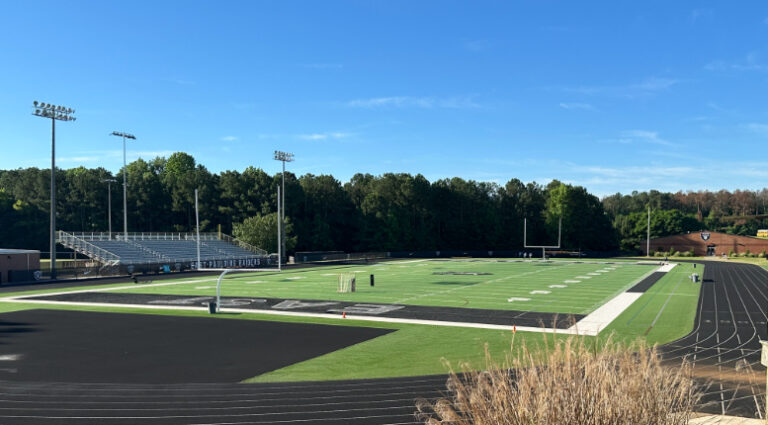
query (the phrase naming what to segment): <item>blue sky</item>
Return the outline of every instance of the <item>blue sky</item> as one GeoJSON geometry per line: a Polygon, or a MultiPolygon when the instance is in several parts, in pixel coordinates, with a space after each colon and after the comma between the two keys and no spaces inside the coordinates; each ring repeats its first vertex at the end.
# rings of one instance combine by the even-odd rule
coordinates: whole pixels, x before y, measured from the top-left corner
{"type": "Polygon", "coordinates": [[[454,176],[503,184],[512,178],[543,183],[556,179],[583,186],[598,196],[636,190],[763,189],[768,173],[768,4],[762,1],[724,2],[614,1],[595,2],[551,1],[302,1],[7,2],[0,18],[0,169],[50,166],[50,124],[30,114],[33,99],[75,108],[77,121],[57,124],[57,165],[63,168],[101,166],[116,172],[122,165],[122,141],[108,134],[115,130],[134,133],[138,140],[129,143],[128,161],[185,150],[213,172],[257,166],[273,174],[281,165],[272,159],[274,149],[293,152],[297,158],[288,168],[298,174],[331,174],[343,182],[359,171],[375,174],[390,172],[420,173],[432,180],[454,176]]]}

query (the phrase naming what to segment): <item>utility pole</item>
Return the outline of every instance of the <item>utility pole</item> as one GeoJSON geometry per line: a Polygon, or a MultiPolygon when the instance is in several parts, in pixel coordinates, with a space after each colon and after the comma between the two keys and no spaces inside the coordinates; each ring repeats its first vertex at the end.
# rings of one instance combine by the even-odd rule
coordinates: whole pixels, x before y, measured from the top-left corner
{"type": "Polygon", "coordinates": [[[126,151],[126,139],[136,140],[136,137],[131,134],[120,132],[114,131],[110,134],[113,136],[122,137],[123,143],[123,157],[124,161],[123,174],[123,187],[124,221],[124,240],[128,241],[127,220],[127,174],[126,151]]]}
{"type": "Polygon", "coordinates": [[[75,109],[34,101],[33,104],[34,110],[33,115],[45,118],[50,118],[52,126],[51,159],[51,182],[50,187],[51,191],[50,196],[51,200],[50,213],[50,279],[56,280],[56,249],[55,245],[56,207],[56,199],[55,194],[56,190],[55,171],[55,123],[57,120],[64,121],[74,121],[77,119],[73,116],[75,109]]]}
{"type": "MultiPolygon", "coordinates": [[[[282,236],[283,235],[281,244],[282,250],[282,255],[286,255],[285,236],[285,162],[294,162],[294,154],[280,151],[274,151],[274,159],[282,162],[282,205],[281,212],[278,213],[278,217],[280,224],[282,236]]],[[[278,206],[281,202],[280,195],[278,195],[278,206]]]]}

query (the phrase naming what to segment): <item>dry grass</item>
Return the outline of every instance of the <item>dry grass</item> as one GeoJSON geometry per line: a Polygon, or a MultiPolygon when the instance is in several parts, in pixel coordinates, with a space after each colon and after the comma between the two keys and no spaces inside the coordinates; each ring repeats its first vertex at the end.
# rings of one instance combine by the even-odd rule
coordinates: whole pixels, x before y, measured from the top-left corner
{"type": "Polygon", "coordinates": [[[669,425],[686,424],[699,397],[698,389],[691,377],[691,366],[685,363],[679,368],[664,367],[655,348],[649,349],[638,343],[629,345],[621,344],[610,339],[602,342],[600,347],[588,346],[583,338],[572,337],[565,339],[554,339],[543,350],[539,347],[530,349],[523,344],[515,350],[517,354],[508,356],[503,364],[495,363],[486,352],[487,371],[473,372],[465,368],[463,373],[457,374],[453,370],[447,384],[449,396],[433,403],[422,399],[417,404],[417,418],[429,425],[447,424],[456,425],[546,425],[563,424],[596,425],[669,425]]]}

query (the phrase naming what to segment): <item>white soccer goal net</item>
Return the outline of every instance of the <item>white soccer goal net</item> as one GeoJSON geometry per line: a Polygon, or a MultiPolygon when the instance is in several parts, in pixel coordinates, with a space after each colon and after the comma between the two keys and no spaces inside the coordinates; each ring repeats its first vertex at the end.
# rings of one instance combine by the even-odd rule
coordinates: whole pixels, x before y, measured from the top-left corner
{"type": "Polygon", "coordinates": [[[355,273],[342,273],[339,275],[338,286],[338,291],[336,292],[343,293],[348,293],[355,292],[355,286],[356,282],[355,273]]]}

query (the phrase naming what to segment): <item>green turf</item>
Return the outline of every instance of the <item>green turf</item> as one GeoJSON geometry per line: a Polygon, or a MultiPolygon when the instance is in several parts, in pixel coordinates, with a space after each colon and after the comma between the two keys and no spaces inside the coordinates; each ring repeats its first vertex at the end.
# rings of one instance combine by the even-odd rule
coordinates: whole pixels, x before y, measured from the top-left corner
{"type": "MultiPolygon", "coordinates": [[[[280,273],[234,273],[225,277],[222,290],[223,296],[310,299],[419,305],[504,310],[518,310],[572,314],[587,314],[629,287],[654,270],[655,266],[629,264],[581,263],[560,261],[552,262],[518,262],[443,260],[420,260],[416,261],[399,261],[366,265],[327,267],[287,270],[280,273]],[[357,292],[344,294],[337,293],[338,275],[344,272],[357,272],[357,292]],[[375,275],[375,287],[368,285],[370,273],[375,275]],[[483,275],[447,274],[452,273],[488,273],[483,275]],[[509,302],[510,297],[521,299],[509,302]]],[[[156,286],[135,286],[121,291],[131,292],[201,296],[215,294],[216,278],[209,278],[205,281],[156,286]]]]}
{"type": "Polygon", "coordinates": [[[600,335],[607,335],[613,333],[622,338],[629,338],[642,337],[649,343],[666,343],[685,336],[693,327],[698,302],[701,283],[693,283],[689,277],[694,272],[703,277],[704,267],[701,263],[694,269],[693,264],[687,263],[680,263],[655,284],[608,326],[600,335]]]}
{"type": "MultiPolygon", "coordinates": [[[[302,317],[278,316],[266,314],[226,314],[210,316],[206,312],[168,309],[149,310],[139,308],[0,303],[0,312],[33,308],[62,309],[206,317],[216,320],[258,320],[386,328],[397,330],[390,334],[252,378],[248,382],[292,381],[389,377],[446,373],[443,358],[454,364],[467,362],[474,368],[482,368],[485,364],[484,344],[488,343],[490,354],[499,359],[510,349],[513,334],[509,331],[302,317]]],[[[446,294],[458,293],[474,306],[489,302],[487,296],[500,288],[521,293],[552,284],[555,279],[563,280],[595,270],[606,268],[606,264],[553,264],[545,266],[534,263],[440,262],[429,261],[424,267],[420,263],[390,264],[391,276],[376,270],[377,284],[373,289],[362,286],[357,294],[335,294],[335,277],[322,275],[348,270],[364,270],[359,267],[326,267],[273,275],[272,282],[261,276],[242,276],[226,283],[224,295],[235,295],[235,289],[288,291],[288,297],[303,298],[294,292],[298,289],[311,291],[322,285],[324,298],[351,299],[345,297],[371,294],[368,290],[379,290],[389,297],[404,296],[397,291],[417,291],[412,286],[423,285],[426,289],[416,293],[420,303],[432,302],[436,305],[447,300],[443,291],[454,289],[446,294]],[[488,270],[495,275],[485,276],[432,275],[433,270],[459,271],[461,266],[466,271],[488,270]],[[385,276],[392,279],[414,273],[422,277],[387,286],[385,276]],[[332,278],[333,282],[311,283],[311,279],[332,278]],[[461,283],[449,285],[438,283],[444,279],[457,280],[461,283]],[[504,276],[508,277],[500,282],[481,282],[504,276]],[[300,276],[304,279],[286,279],[300,276]],[[267,283],[249,283],[258,280],[267,283]]],[[[681,264],[673,269],[609,326],[600,337],[613,333],[617,339],[630,340],[640,336],[652,343],[665,343],[683,336],[692,329],[698,298],[699,285],[686,280],[693,265],[681,264]],[[665,303],[664,308],[655,326],[649,327],[665,303]]],[[[595,290],[593,301],[580,303],[583,311],[598,298],[606,298],[628,286],[654,267],[628,265],[563,288],[548,288],[552,300],[562,300],[595,290]],[[611,277],[621,277],[621,283],[611,283],[611,277]]],[[[194,283],[151,287],[128,283],[114,286],[130,287],[131,291],[212,295],[215,291],[215,279],[186,277],[178,280],[194,283]],[[205,289],[194,289],[201,286],[209,286],[205,289]]],[[[554,337],[550,334],[518,332],[516,337],[537,344],[554,337]]],[[[532,305],[547,307],[547,301],[530,296],[532,305]]],[[[511,306],[504,299],[503,308],[521,308],[511,306]]],[[[697,271],[702,274],[703,270],[700,265],[697,271]]],[[[280,296],[274,294],[258,296],[280,296]]]]}

